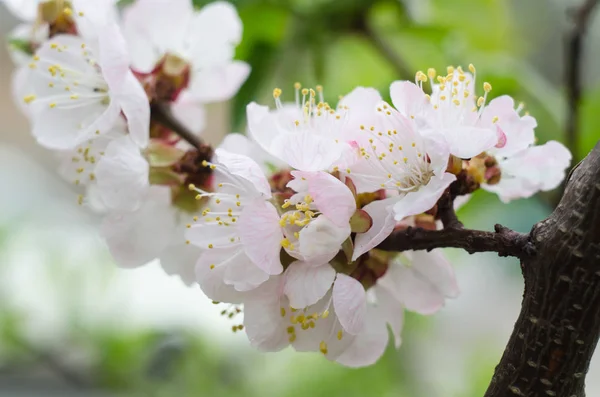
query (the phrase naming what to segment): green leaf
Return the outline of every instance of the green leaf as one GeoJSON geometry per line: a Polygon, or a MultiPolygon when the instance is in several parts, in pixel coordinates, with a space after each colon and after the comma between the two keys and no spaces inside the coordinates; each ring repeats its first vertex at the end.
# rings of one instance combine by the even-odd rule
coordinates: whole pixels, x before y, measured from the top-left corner
{"type": "Polygon", "coordinates": [[[31,42],[27,40],[19,38],[9,38],[8,40],[8,44],[11,49],[17,51],[21,52],[30,56],[34,54],[32,47],[31,42]]]}

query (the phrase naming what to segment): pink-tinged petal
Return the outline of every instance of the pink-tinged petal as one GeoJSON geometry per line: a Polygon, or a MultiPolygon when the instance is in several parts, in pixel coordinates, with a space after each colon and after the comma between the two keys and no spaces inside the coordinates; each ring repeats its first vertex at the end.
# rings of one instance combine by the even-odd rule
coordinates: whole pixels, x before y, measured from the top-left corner
{"type": "Polygon", "coordinates": [[[238,225],[238,229],[240,240],[249,258],[262,270],[271,275],[275,275],[279,274],[284,270],[280,260],[281,242],[284,236],[279,221],[279,216],[276,209],[271,203],[259,199],[254,202],[245,206],[239,218],[238,225]]]}
{"type": "Polygon", "coordinates": [[[349,367],[362,367],[374,364],[384,353],[388,343],[388,332],[384,321],[374,308],[369,308],[366,314],[365,325],[363,329],[359,334],[355,336],[350,344],[335,360],[339,363],[349,367]]]}
{"type": "Polygon", "coordinates": [[[104,218],[101,228],[101,232],[116,263],[120,266],[130,268],[141,266],[158,257],[170,242],[170,238],[174,232],[176,225],[174,209],[170,207],[171,194],[170,189],[165,187],[152,187],[142,207],[135,212],[112,213],[104,218]]]}
{"type": "Polygon", "coordinates": [[[357,87],[352,91],[346,95],[340,100],[339,105],[346,106],[351,109],[351,114],[354,110],[367,109],[371,112],[377,104],[383,100],[380,94],[375,88],[365,87],[357,87]]]}
{"type": "Polygon", "coordinates": [[[339,160],[343,153],[349,146],[344,143],[337,143],[331,139],[311,132],[299,132],[288,134],[284,133],[277,136],[273,144],[273,154],[289,165],[293,168],[304,171],[321,171],[328,170],[335,162],[339,160]]]}
{"type": "Polygon", "coordinates": [[[271,189],[266,177],[258,164],[247,156],[232,153],[222,149],[217,149],[215,152],[217,161],[225,166],[230,173],[239,177],[243,178],[251,183],[255,188],[258,191],[268,198],[271,198],[271,189]]]}
{"type": "Polygon", "coordinates": [[[109,209],[131,211],[137,209],[141,204],[150,185],[148,180],[149,170],[149,164],[141,154],[139,148],[127,135],[112,141],[107,147],[104,154],[95,168],[95,174],[101,199],[109,209]]]}
{"type": "Polygon", "coordinates": [[[459,292],[453,270],[449,263],[439,251],[428,252],[405,252],[398,262],[393,262],[384,276],[378,280],[379,285],[386,289],[409,310],[426,315],[433,314],[444,306],[446,298],[455,298],[459,292]]]}
{"type": "Polygon", "coordinates": [[[507,138],[506,134],[499,125],[498,125],[496,130],[498,139],[498,143],[494,146],[498,149],[504,148],[505,147],[507,142],[507,138]]]}
{"type": "Polygon", "coordinates": [[[363,286],[355,279],[349,276],[339,273],[335,281],[333,289],[333,304],[339,320],[345,331],[353,335],[357,335],[365,328],[365,319],[367,310],[366,299],[366,294],[363,286]]]}
{"type": "Polygon", "coordinates": [[[144,148],[148,145],[150,130],[150,108],[148,99],[142,86],[132,73],[128,72],[123,82],[122,90],[120,91],[117,99],[127,120],[130,137],[139,147],[144,148]]]}
{"type": "Polygon", "coordinates": [[[395,340],[395,346],[397,350],[400,346],[402,341],[401,334],[404,323],[404,308],[401,302],[394,297],[386,288],[376,285],[374,288],[379,312],[383,319],[389,324],[395,340]]]}
{"type": "Polygon", "coordinates": [[[197,100],[202,103],[207,103],[218,102],[228,100],[234,96],[248,77],[251,69],[247,63],[240,61],[233,61],[224,66],[220,65],[209,69],[205,69],[194,71],[191,80],[189,90],[190,94],[197,100]]]}
{"type": "Polygon", "coordinates": [[[231,285],[226,284],[224,280],[227,269],[227,263],[231,258],[244,253],[233,251],[229,249],[219,250],[218,249],[205,251],[201,254],[196,264],[195,269],[196,278],[202,290],[208,298],[218,302],[237,303],[241,303],[244,297],[244,293],[238,291],[231,285]]]}
{"type": "Polygon", "coordinates": [[[445,173],[442,178],[432,178],[427,185],[414,192],[410,192],[396,201],[393,208],[395,219],[399,221],[408,216],[420,214],[429,210],[435,205],[446,189],[452,182],[456,180],[456,175],[445,173]]]}
{"type": "Polygon", "coordinates": [[[308,183],[308,191],[319,211],[335,224],[340,227],[344,227],[348,225],[350,218],[356,210],[356,202],[352,193],[348,187],[342,182],[329,173],[321,172],[311,172],[293,171],[292,174],[295,179],[306,180],[308,183]]]}
{"type": "Polygon", "coordinates": [[[394,106],[403,116],[408,117],[412,116],[417,117],[428,104],[428,100],[423,90],[412,82],[408,81],[396,81],[390,85],[390,95],[394,106]]]}
{"type": "Polygon", "coordinates": [[[284,274],[285,279],[284,288],[284,292],[288,298],[291,307],[300,309],[314,304],[322,298],[331,287],[335,279],[336,273],[334,269],[328,264],[320,266],[316,266],[300,261],[295,261],[286,270],[284,274]]]}
{"type": "Polygon", "coordinates": [[[494,128],[481,128],[465,126],[444,129],[443,131],[449,146],[450,153],[458,157],[466,159],[474,157],[494,147],[498,141],[498,137],[494,128]]]}
{"type": "Polygon", "coordinates": [[[177,99],[177,101],[172,104],[171,109],[174,116],[185,126],[194,133],[199,135],[204,130],[206,123],[206,113],[204,107],[192,98],[188,91],[186,90],[181,93],[177,99]]]}
{"type": "Polygon", "coordinates": [[[244,324],[245,330],[251,345],[261,351],[278,351],[289,345],[288,336],[286,331],[289,321],[286,317],[281,317],[281,307],[285,308],[289,306],[287,300],[281,296],[282,290],[283,276],[276,276],[271,278],[255,290],[251,292],[244,302],[244,324]]]}
{"type": "Polygon", "coordinates": [[[438,133],[431,133],[424,136],[423,139],[426,152],[430,160],[431,168],[437,178],[442,178],[447,168],[450,154],[450,148],[444,138],[444,136],[438,133]]]}
{"type": "Polygon", "coordinates": [[[371,228],[365,233],[360,233],[356,235],[354,246],[354,250],[352,258],[353,261],[362,255],[378,245],[391,234],[396,224],[392,208],[394,204],[399,198],[394,197],[383,200],[374,201],[363,207],[363,210],[369,214],[373,221],[371,228]]]}
{"type": "Polygon", "coordinates": [[[340,250],[343,242],[349,238],[351,233],[351,229],[348,222],[345,226],[339,227],[334,224],[325,216],[320,216],[313,220],[299,232],[299,236],[298,249],[301,256],[304,260],[316,264],[323,264],[328,262],[334,258],[340,250]]]}

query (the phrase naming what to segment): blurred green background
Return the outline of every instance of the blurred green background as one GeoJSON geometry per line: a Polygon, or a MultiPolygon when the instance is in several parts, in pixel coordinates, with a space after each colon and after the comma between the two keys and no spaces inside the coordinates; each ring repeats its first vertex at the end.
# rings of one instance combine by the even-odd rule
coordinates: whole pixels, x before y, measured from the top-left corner
{"type": "MultiPolygon", "coordinates": [[[[34,144],[25,121],[10,98],[11,63],[4,48],[0,56],[0,396],[313,396],[482,397],[517,316],[522,293],[522,282],[517,261],[449,250],[463,294],[432,318],[408,314],[400,351],[390,348],[376,366],[358,370],[348,369],[311,354],[295,354],[288,350],[273,355],[252,351],[244,335],[231,333],[232,322],[220,316],[221,307],[212,305],[196,287],[185,287],[179,280],[163,274],[156,262],[137,270],[116,270],[95,230],[98,220],[76,206],[76,194],[55,175],[56,159],[34,144]]],[[[396,79],[413,79],[415,71],[433,67],[441,71],[448,65],[475,64],[482,81],[492,82],[494,95],[509,94],[526,103],[526,108],[538,121],[538,141],[564,140],[566,105],[562,76],[564,67],[564,34],[572,28],[567,11],[579,2],[554,0],[234,0],[244,24],[244,38],[236,57],[250,62],[254,72],[233,101],[211,106],[205,137],[215,144],[227,132],[244,130],[245,105],[252,100],[270,104],[273,87],[281,87],[291,100],[293,83],[300,80],[305,86],[324,85],[326,99],[332,103],[358,85],[377,87],[386,96],[389,84],[396,79]]],[[[491,229],[496,221],[523,232],[548,214],[557,194],[550,193],[504,205],[494,196],[481,191],[458,214],[470,228],[491,229]]],[[[600,84],[595,72],[600,64],[600,22],[591,23],[587,39],[580,133],[575,157],[580,160],[600,137],[600,84]]],[[[594,361],[588,377],[588,395],[600,395],[600,362],[594,361]]],[[[0,34],[5,35],[18,23],[0,6],[0,34]]],[[[209,1],[196,1],[198,7],[209,1]]]]}

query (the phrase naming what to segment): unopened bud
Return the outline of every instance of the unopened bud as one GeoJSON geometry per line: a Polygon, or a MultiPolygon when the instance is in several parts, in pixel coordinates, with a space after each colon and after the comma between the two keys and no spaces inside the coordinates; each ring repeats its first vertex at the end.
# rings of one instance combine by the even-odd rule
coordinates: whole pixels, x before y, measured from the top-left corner
{"type": "Polygon", "coordinates": [[[501,179],[501,171],[500,167],[496,166],[492,166],[486,170],[485,175],[486,183],[489,185],[493,185],[499,183],[501,179]]]}
{"type": "Polygon", "coordinates": [[[463,160],[455,156],[451,155],[449,159],[447,168],[447,172],[457,175],[462,171],[463,165],[463,160]]]}

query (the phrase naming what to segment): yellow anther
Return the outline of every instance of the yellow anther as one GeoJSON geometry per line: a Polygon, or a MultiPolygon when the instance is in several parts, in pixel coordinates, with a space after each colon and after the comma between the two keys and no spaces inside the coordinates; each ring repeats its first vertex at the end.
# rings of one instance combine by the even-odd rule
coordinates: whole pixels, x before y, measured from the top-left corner
{"type": "Polygon", "coordinates": [[[83,195],[78,195],[78,205],[82,205],[83,203],[83,199],[84,199],[83,195]]]}
{"type": "Polygon", "coordinates": [[[315,91],[311,88],[310,90],[309,88],[309,92],[311,97],[315,97],[316,95],[315,91]]]}
{"type": "Polygon", "coordinates": [[[288,340],[290,343],[294,343],[296,339],[296,336],[297,335],[293,334],[289,336],[288,340]]]}
{"type": "Polygon", "coordinates": [[[323,90],[323,86],[321,85],[317,85],[316,87],[316,91],[318,92],[322,92],[323,90]]]}
{"type": "Polygon", "coordinates": [[[337,339],[340,340],[342,339],[343,335],[343,331],[341,330],[339,330],[337,334],[337,339]]]}
{"type": "Polygon", "coordinates": [[[198,193],[195,197],[195,200],[201,200],[202,198],[203,197],[199,194],[198,193]]]}
{"type": "Polygon", "coordinates": [[[492,89],[492,87],[490,83],[486,82],[484,82],[483,86],[486,93],[491,91],[492,89]]]}
{"type": "Polygon", "coordinates": [[[281,317],[285,317],[286,313],[286,312],[285,308],[281,307],[280,310],[281,317]]]}
{"type": "Polygon", "coordinates": [[[191,190],[195,190],[196,188],[195,184],[191,183],[188,185],[188,189],[191,190]]]}
{"type": "Polygon", "coordinates": [[[330,311],[326,310],[322,313],[321,317],[324,319],[325,319],[329,316],[329,312],[330,311]]]}
{"type": "Polygon", "coordinates": [[[325,355],[326,355],[328,351],[326,342],[325,341],[321,341],[319,347],[320,352],[325,355]]]}
{"type": "Polygon", "coordinates": [[[448,66],[447,69],[447,74],[449,75],[453,74],[455,69],[454,68],[453,66],[448,66]]]}
{"type": "Polygon", "coordinates": [[[34,95],[28,95],[23,98],[23,99],[26,104],[28,104],[32,102],[36,99],[36,96],[34,95]]]}
{"type": "Polygon", "coordinates": [[[201,164],[203,167],[206,167],[210,164],[205,160],[203,160],[201,164]]]}
{"type": "Polygon", "coordinates": [[[52,49],[56,49],[58,46],[59,45],[55,43],[51,43],[50,46],[52,49]]]}
{"type": "Polygon", "coordinates": [[[301,84],[300,82],[296,82],[294,85],[294,87],[297,91],[298,90],[301,88],[301,84]]]}
{"type": "Polygon", "coordinates": [[[303,88],[301,92],[302,94],[303,95],[308,95],[309,91],[309,90],[305,88],[304,89],[303,88]]]}
{"type": "Polygon", "coordinates": [[[212,265],[211,263],[210,268],[212,271],[215,267],[215,265],[213,264],[212,265]]]}
{"type": "Polygon", "coordinates": [[[460,105],[460,101],[458,99],[454,99],[452,102],[456,105],[458,106],[460,105]]]}
{"type": "Polygon", "coordinates": [[[210,166],[211,171],[212,170],[216,169],[216,165],[212,164],[210,166]]]}
{"type": "Polygon", "coordinates": [[[472,63],[468,65],[468,68],[471,73],[475,74],[476,72],[476,70],[473,64],[472,63]]]}
{"type": "Polygon", "coordinates": [[[436,76],[436,70],[434,68],[430,68],[427,70],[427,74],[430,79],[434,79],[436,76]]]}
{"type": "Polygon", "coordinates": [[[75,100],[79,98],[80,97],[76,94],[74,94],[70,96],[70,99],[75,100]]]}
{"type": "Polygon", "coordinates": [[[63,13],[67,16],[72,16],[73,12],[71,8],[67,7],[65,7],[63,11],[63,13]]]}
{"type": "Polygon", "coordinates": [[[291,202],[289,200],[285,200],[285,202],[280,206],[284,209],[289,208],[287,207],[291,206],[291,202]]]}
{"type": "Polygon", "coordinates": [[[280,241],[281,246],[284,248],[289,248],[291,244],[289,240],[290,239],[284,238],[280,241]]]}
{"type": "Polygon", "coordinates": [[[213,244],[208,244],[208,248],[211,249],[215,248],[214,247],[213,244]]]}
{"type": "Polygon", "coordinates": [[[485,100],[484,97],[479,97],[477,101],[477,106],[480,107],[484,104],[485,100]]]}
{"type": "Polygon", "coordinates": [[[499,118],[498,116],[494,116],[492,119],[492,123],[496,123],[499,119],[499,118]]]}
{"type": "Polygon", "coordinates": [[[282,93],[282,90],[278,88],[275,88],[273,91],[273,97],[276,99],[280,97],[282,93]]]}
{"type": "Polygon", "coordinates": [[[194,216],[193,219],[194,222],[197,222],[199,218],[197,217],[199,216],[194,216]]]}

